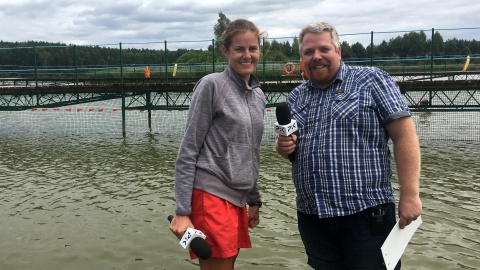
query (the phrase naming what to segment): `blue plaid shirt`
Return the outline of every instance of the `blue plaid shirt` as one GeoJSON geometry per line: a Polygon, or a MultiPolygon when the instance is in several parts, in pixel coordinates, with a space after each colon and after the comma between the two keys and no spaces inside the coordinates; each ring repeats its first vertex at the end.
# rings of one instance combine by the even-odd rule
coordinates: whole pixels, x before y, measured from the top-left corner
{"type": "Polygon", "coordinates": [[[292,166],[292,174],[297,193],[296,203],[299,211],[308,214],[316,214],[321,218],[350,215],[376,205],[395,201],[391,180],[392,173],[390,152],[388,143],[389,139],[385,126],[397,119],[411,115],[408,106],[397,85],[386,72],[374,67],[358,67],[348,66],[341,62],[340,70],[335,80],[325,89],[319,89],[310,80],[297,87],[288,94],[287,101],[292,114],[298,125],[296,159],[292,166]]]}

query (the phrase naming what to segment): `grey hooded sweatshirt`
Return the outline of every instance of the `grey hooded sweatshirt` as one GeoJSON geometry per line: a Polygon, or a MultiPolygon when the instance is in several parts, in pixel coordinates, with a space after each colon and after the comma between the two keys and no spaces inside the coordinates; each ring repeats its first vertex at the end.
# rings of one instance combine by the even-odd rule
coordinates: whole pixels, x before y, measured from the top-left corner
{"type": "Polygon", "coordinates": [[[256,77],[252,73],[249,85],[232,68],[228,68],[222,72],[206,75],[195,86],[187,118],[187,123],[183,140],[180,146],[176,162],[175,173],[175,191],[176,205],[175,214],[180,215],[190,215],[193,187],[224,199],[237,206],[242,207],[247,203],[261,202],[260,196],[257,186],[260,158],[260,145],[264,130],[265,96],[256,77]]]}

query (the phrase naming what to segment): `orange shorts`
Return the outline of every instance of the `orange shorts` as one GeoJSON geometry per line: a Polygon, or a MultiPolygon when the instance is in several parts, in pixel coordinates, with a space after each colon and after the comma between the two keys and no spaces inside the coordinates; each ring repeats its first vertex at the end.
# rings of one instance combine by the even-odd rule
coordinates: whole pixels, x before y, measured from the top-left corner
{"type": "MultiPolygon", "coordinates": [[[[252,246],[248,230],[248,216],[246,207],[238,207],[225,200],[218,197],[197,189],[193,189],[192,200],[192,214],[189,216],[196,229],[202,231],[206,236],[206,241],[210,246],[212,250],[212,257],[217,258],[227,258],[237,255],[240,248],[251,248],[252,246]]],[[[190,251],[190,258],[194,259],[198,257],[190,251]]]]}

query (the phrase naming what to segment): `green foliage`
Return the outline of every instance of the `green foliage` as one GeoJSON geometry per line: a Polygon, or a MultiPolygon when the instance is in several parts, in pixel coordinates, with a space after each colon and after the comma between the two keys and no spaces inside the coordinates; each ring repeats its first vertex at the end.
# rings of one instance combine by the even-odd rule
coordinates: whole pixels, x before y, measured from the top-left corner
{"type": "MultiPolygon", "coordinates": [[[[60,67],[71,68],[75,66],[88,68],[119,67],[121,63],[125,66],[151,66],[177,63],[181,64],[212,63],[213,59],[218,63],[225,62],[224,58],[218,51],[219,43],[215,43],[215,50],[211,44],[206,50],[179,49],[166,51],[151,49],[121,49],[113,47],[67,45],[62,43],[51,43],[39,41],[15,42],[8,42],[0,41],[0,70],[11,70],[30,69],[34,66],[45,68],[54,66],[56,68],[60,67]]],[[[359,41],[351,45],[344,41],[341,44],[343,60],[356,61],[363,59],[385,59],[398,58],[429,57],[432,50],[432,42],[423,31],[406,33],[402,36],[395,37],[376,45],[364,47],[359,41]]],[[[261,45],[262,59],[268,62],[296,62],[300,59],[298,38],[282,41],[264,39],[261,45]]],[[[480,51],[480,42],[475,40],[469,41],[455,38],[444,41],[440,33],[436,32],[434,36],[433,50],[435,56],[449,57],[454,56],[479,55],[480,51]]],[[[219,37],[230,20],[220,11],[218,21],[214,28],[215,36],[219,37]]]]}
{"type": "Polygon", "coordinates": [[[290,58],[295,59],[300,59],[300,55],[299,48],[300,47],[298,38],[296,37],[295,36],[292,46],[292,57],[290,58]]]}
{"type": "Polygon", "coordinates": [[[222,59],[223,57],[221,49],[222,45],[222,35],[224,31],[230,23],[231,21],[230,19],[226,17],[226,15],[221,12],[220,11],[219,16],[217,22],[213,28],[214,30],[216,52],[216,59],[222,59]]]}
{"type": "Polygon", "coordinates": [[[271,62],[275,62],[282,61],[286,62],[290,60],[282,51],[271,50],[264,58],[265,58],[265,61],[271,62]]]}
{"type": "Polygon", "coordinates": [[[221,39],[222,34],[228,25],[231,21],[221,12],[219,14],[219,18],[213,29],[214,29],[214,34],[216,39],[219,40],[221,39]]]}
{"type": "Polygon", "coordinates": [[[211,63],[212,61],[212,52],[208,51],[196,50],[192,50],[190,51],[185,53],[180,56],[175,62],[177,63],[188,64],[207,63],[211,63]]]}

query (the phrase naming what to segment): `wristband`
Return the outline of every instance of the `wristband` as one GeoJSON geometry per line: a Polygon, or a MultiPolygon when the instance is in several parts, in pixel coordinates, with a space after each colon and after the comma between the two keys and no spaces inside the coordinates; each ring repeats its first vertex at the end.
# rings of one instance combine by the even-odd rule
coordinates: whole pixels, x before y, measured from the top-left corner
{"type": "Polygon", "coordinates": [[[251,207],[252,206],[258,206],[259,208],[262,207],[262,202],[253,202],[255,203],[251,203],[247,204],[251,207]]]}

